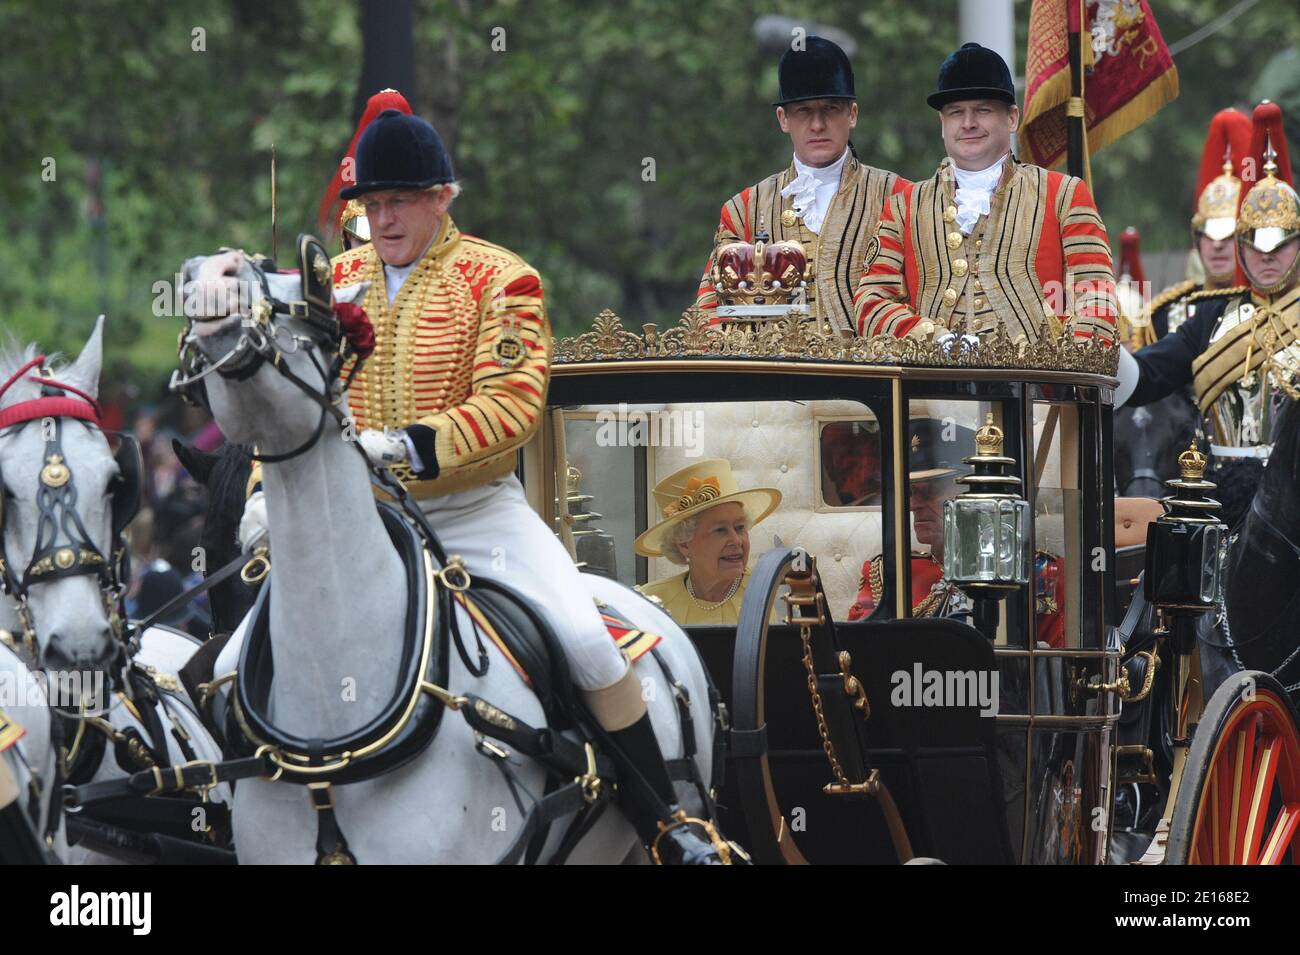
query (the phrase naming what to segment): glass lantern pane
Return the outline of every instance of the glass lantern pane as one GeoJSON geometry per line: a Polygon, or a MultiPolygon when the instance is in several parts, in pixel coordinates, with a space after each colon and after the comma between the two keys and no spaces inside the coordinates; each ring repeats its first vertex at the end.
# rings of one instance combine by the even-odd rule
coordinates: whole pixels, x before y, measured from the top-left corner
{"type": "Polygon", "coordinates": [[[1210,525],[1205,527],[1202,537],[1202,553],[1200,583],[1200,599],[1208,604],[1216,601],[1219,595],[1221,552],[1221,529],[1219,525],[1210,525]]]}

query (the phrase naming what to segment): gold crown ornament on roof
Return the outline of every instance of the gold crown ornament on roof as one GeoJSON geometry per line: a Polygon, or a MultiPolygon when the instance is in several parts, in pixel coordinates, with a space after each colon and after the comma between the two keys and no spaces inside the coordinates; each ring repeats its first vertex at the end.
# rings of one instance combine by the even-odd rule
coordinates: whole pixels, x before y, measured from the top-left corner
{"type": "Polygon", "coordinates": [[[789,304],[798,290],[805,289],[811,277],[803,244],[795,240],[769,242],[767,233],[759,231],[754,243],[737,241],[724,244],[717,251],[711,277],[720,306],[789,304]]]}
{"type": "Polygon", "coordinates": [[[1206,455],[1198,449],[1194,439],[1188,449],[1181,453],[1178,458],[1178,462],[1182,479],[1186,481],[1199,481],[1203,480],[1208,459],[1206,455]]]}
{"type": "Polygon", "coordinates": [[[988,413],[985,424],[976,431],[975,440],[977,455],[982,456],[1001,456],[1003,448],[1004,436],[1003,431],[993,423],[993,414],[988,413]]]}

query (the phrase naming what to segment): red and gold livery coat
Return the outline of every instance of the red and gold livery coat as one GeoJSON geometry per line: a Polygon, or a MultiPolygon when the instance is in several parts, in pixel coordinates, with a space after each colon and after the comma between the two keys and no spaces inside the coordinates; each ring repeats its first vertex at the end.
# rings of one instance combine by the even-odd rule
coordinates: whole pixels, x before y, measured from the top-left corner
{"type": "MultiPolygon", "coordinates": [[[[357,430],[425,426],[433,431],[437,478],[408,483],[415,497],[431,497],[484,484],[515,470],[515,452],[533,436],[545,405],[553,343],[538,272],[509,250],[475,237],[461,234],[449,216],[445,216],[436,239],[404,282],[390,307],[383,264],[370,243],[343,253],[333,260],[335,287],[370,281],[363,304],[375,327],[376,347],[349,390],[349,402],[357,430]]],[[[406,481],[412,476],[398,467],[398,474],[406,481]]]]}
{"type": "Polygon", "coordinates": [[[782,197],[781,192],[797,175],[793,163],[787,169],[739,192],[722,207],[714,245],[697,292],[696,307],[710,315],[718,305],[712,278],[716,250],[731,242],[753,243],[760,228],[768,234],[772,243],[796,240],[803,244],[812,278],[806,298],[816,313],[835,329],[853,329],[853,294],[862,273],[865,253],[886,202],[908,182],[892,172],[868,166],[851,154],[844,163],[839,188],[824,218],[819,234],[813,233],[791,209],[792,197],[782,197]]]}
{"type": "Polygon", "coordinates": [[[1106,230],[1087,185],[1080,179],[1019,162],[1010,156],[990,201],[990,209],[965,236],[956,225],[955,176],[951,160],[946,158],[933,178],[907,186],[887,204],[867,254],[867,266],[854,297],[858,335],[922,335],[950,328],[964,315],[969,332],[990,332],[1001,322],[1008,337],[1037,341],[1044,319],[1065,324],[1077,338],[1099,335],[1113,343],[1117,329],[1112,260],[1106,230]]]}

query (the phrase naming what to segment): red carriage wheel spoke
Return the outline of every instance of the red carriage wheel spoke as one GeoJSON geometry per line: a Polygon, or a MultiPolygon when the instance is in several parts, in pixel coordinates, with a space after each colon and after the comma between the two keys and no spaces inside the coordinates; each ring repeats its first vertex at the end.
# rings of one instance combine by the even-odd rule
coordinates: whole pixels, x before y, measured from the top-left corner
{"type": "Polygon", "coordinates": [[[1189,861],[1198,864],[1280,864],[1287,856],[1300,830],[1300,739],[1287,706],[1268,692],[1262,692],[1230,713],[1221,728],[1205,781],[1196,818],[1189,861]],[[1268,823],[1270,811],[1280,806],[1271,827],[1268,823]]]}

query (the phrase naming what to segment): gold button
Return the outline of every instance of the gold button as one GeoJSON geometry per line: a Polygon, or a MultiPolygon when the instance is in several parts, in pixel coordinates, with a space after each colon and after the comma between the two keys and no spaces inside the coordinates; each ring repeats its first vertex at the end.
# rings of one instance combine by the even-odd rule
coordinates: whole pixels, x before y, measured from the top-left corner
{"type": "Polygon", "coordinates": [[[909,337],[928,337],[933,334],[935,326],[931,320],[927,319],[922,319],[909,333],[909,337]]]}
{"type": "Polygon", "coordinates": [[[976,310],[982,308],[984,304],[984,300],[982,298],[976,297],[973,302],[973,306],[976,310]]]}
{"type": "Polygon", "coordinates": [[[951,307],[956,304],[959,295],[955,289],[950,288],[945,291],[943,298],[944,306],[951,307]]]}
{"type": "Polygon", "coordinates": [[[943,214],[943,221],[950,223],[955,221],[957,214],[957,207],[954,205],[949,205],[945,210],[943,214]]]}
{"type": "Polygon", "coordinates": [[[953,274],[959,278],[966,275],[968,270],[968,263],[966,259],[962,258],[958,258],[953,261],[952,266],[953,274]]]}
{"type": "Polygon", "coordinates": [[[977,249],[983,248],[982,247],[982,239],[976,239],[975,245],[977,249]]]}
{"type": "Polygon", "coordinates": [[[797,221],[797,215],[792,209],[785,209],[781,215],[781,222],[784,227],[793,227],[797,221]]]}
{"type": "Polygon", "coordinates": [[[948,233],[946,242],[949,248],[954,250],[960,247],[963,241],[963,237],[961,233],[956,231],[948,233]]]}
{"type": "Polygon", "coordinates": [[[974,287],[976,291],[983,291],[983,287],[981,282],[979,278],[974,279],[974,287]]]}

